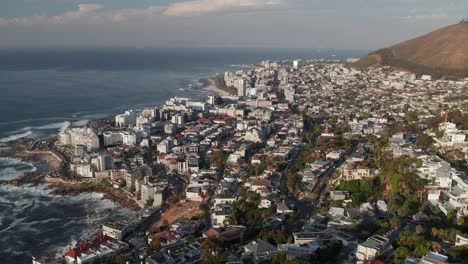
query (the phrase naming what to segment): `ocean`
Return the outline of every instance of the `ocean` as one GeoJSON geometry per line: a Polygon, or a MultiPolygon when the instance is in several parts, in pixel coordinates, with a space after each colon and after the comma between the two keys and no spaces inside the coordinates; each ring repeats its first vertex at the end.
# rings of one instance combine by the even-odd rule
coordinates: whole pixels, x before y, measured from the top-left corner
{"type": "MultiPolygon", "coordinates": [[[[56,133],[72,124],[81,124],[89,120],[109,117],[129,109],[141,109],[145,107],[158,105],[173,96],[188,97],[198,99],[204,98],[210,93],[196,89],[199,79],[209,77],[219,73],[241,69],[243,64],[253,64],[263,60],[310,59],[342,59],[361,56],[366,53],[361,51],[264,49],[168,49],[91,48],[87,49],[60,49],[0,50],[0,143],[23,137],[37,138],[56,133]]],[[[100,222],[131,217],[134,213],[120,207],[108,200],[104,200],[98,195],[85,194],[72,197],[51,196],[45,187],[22,187],[0,186],[0,263],[30,263],[31,253],[45,251],[55,253],[63,252],[67,245],[96,229],[100,222]]],[[[0,179],[10,179],[22,173],[36,170],[38,166],[11,159],[0,159],[0,179]]]]}

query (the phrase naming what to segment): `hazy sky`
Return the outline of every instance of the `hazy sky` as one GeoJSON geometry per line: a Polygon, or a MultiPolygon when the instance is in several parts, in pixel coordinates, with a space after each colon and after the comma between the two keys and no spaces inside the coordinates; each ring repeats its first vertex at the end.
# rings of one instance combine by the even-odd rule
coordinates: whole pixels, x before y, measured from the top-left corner
{"type": "Polygon", "coordinates": [[[284,48],[324,48],[370,50],[383,47],[433,30],[440,27],[456,23],[468,15],[468,0],[255,0],[77,0],[0,0],[0,47],[124,46],[139,47],[261,47],[284,48]]]}

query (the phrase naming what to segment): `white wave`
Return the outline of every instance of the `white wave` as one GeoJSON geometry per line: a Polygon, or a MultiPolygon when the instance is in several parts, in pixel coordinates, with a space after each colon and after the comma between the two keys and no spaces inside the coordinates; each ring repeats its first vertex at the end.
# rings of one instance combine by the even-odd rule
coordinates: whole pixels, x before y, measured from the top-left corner
{"type": "Polygon", "coordinates": [[[104,199],[102,194],[92,193],[85,193],[70,197],[49,194],[52,191],[41,185],[42,186],[25,186],[19,187],[11,186],[11,190],[0,189],[0,195],[5,201],[13,204],[13,207],[4,212],[0,211],[0,217],[3,216],[9,219],[9,223],[0,230],[0,243],[4,248],[0,250],[25,250],[27,251],[34,250],[29,243],[21,245],[16,242],[24,238],[22,234],[27,234],[31,236],[40,236],[44,233],[50,233],[54,228],[61,231],[49,239],[56,242],[56,238],[66,242],[62,244],[55,244],[49,243],[41,244],[41,249],[52,254],[64,255],[62,254],[77,242],[87,238],[96,232],[100,225],[105,222],[132,218],[137,214],[129,209],[122,208],[117,204],[110,200],[104,199]],[[33,220],[36,215],[42,210],[48,210],[48,208],[57,208],[56,206],[66,206],[66,208],[77,208],[84,209],[84,213],[71,215],[63,218],[61,214],[55,215],[54,210],[50,211],[50,218],[46,219],[40,218],[33,220]],[[4,245],[12,245],[11,247],[4,245]]]}
{"type": "Polygon", "coordinates": [[[55,121],[62,120],[66,120],[70,118],[64,117],[48,117],[46,118],[28,119],[14,121],[4,122],[0,122],[1,125],[8,124],[14,124],[25,123],[34,121],[47,120],[57,120],[55,121]]]}
{"type": "Polygon", "coordinates": [[[20,133],[8,136],[0,139],[0,142],[4,143],[8,142],[22,138],[29,136],[32,134],[32,131],[28,131],[26,132],[20,133]]]}
{"type": "Polygon", "coordinates": [[[39,126],[27,126],[22,128],[18,130],[12,131],[11,133],[19,132],[24,131],[39,130],[43,130],[56,129],[65,130],[69,125],[70,127],[70,122],[68,121],[64,121],[62,122],[52,123],[39,126]]]}
{"type": "Polygon", "coordinates": [[[110,114],[98,113],[94,114],[88,114],[80,116],[80,118],[87,119],[95,120],[96,119],[101,119],[106,118],[110,116],[110,114]]]}
{"type": "Polygon", "coordinates": [[[84,119],[84,120],[73,121],[71,125],[74,126],[83,126],[89,123],[89,120],[84,119]]]}
{"type": "Polygon", "coordinates": [[[0,142],[7,142],[15,140],[29,136],[32,138],[36,138],[33,136],[42,133],[38,131],[45,130],[53,130],[64,131],[72,124],[68,121],[64,121],[62,122],[52,123],[39,126],[28,126],[9,132],[10,136],[5,137],[1,139],[0,138],[0,142]]]}
{"type": "Polygon", "coordinates": [[[57,129],[60,131],[63,131],[70,126],[71,123],[68,121],[63,121],[65,122],[53,123],[40,126],[32,127],[32,129],[42,130],[57,129]]]}
{"type": "Polygon", "coordinates": [[[18,159],[10,158],[0,158],[0,165],[4,168],[0,168],[0,179],[5,180],[11,180],[27,172],[33,172],[37,170],[37,169],[33,164],[24,162],[18,159]]]}

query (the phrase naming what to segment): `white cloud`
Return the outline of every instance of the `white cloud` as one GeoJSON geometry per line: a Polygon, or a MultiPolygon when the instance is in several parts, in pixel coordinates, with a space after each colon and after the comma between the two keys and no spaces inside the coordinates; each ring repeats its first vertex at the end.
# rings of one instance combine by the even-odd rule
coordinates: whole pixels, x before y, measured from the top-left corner
{"type": "Polygon", "coordinates": [[[146,8],[131,8],[108,11],[104,10],[104,5],[100,4],[78,4],[78,9],[74,11],[70,11],[59,15],[49,16],[42,14],[26,17],[4,18],[0,18],[0,26],[23,26],[46,25],[77,24],[99,24],[107,22],[121,22],[131,20],[144,20],[148,21],[160,17],[165,16],[169,17],[174,16],[184,16],[224,11],[255,10],[266,9],[280,6],[282,4],[286,3],[287,0],[191,0],[172,4],[168,6],[150,6],[146,8]]]}
{"type": "Polygon", "coordinates": [[[98,24],[108,22],[120,22],[135,19],[144,19],[149,20],[155,17],[159,17],[166,8],[153,6],[145,8],[132,8],[109,11],[104,11],[104,6],[100,4],[78,4],[78,10],[66,12],[62,14],[54,16],[38,15],[27,17],[19,17],[6,19],[4,18],[0,18],[0,26],[22,26],[45,25],[51,25],[68,24],[72,23],[77,24],[98,24]]]}
{"type": "Polygon", "coordinates": [[[77,13],[81,14],[85,14],[87,13],[96,11],[104,8],[104,6],[100,4],[80,4],[78,5],[79,9],[77,13]]]}
{"type": "Polygon", "coordinates": [[[181,16],[196,15],[214,12],[226,11],[231,10],[238,10],[259,9],[270,8],[278,6],[285,3],[287,0],[192,0],[173,4],[168,7],[163,14],[167,16],[181,16]]]}

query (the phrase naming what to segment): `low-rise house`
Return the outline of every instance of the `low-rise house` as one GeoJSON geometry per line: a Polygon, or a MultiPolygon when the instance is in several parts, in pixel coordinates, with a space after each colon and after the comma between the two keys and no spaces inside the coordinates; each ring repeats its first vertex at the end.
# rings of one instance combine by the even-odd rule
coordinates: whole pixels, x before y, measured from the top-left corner
{"type": "Polygon", "coordinates": [[[233,209],[232,206],[232,202],[236,199],[234,199],[228,198],[230,199],[217,200],[219,201],[216,200],[212,207],[212,212],[211,216],[214,228],[222,227],[226,225],[226,221],[233,209]]]}
{"type": "Polygon", "coordinates": [[[284,214],[293,213],[293,212],[292,208],[289,207],[287,203],[283,201],[283,202],[278,203],[277,208],[277,213],[280,214],[284,214]]]}
{"type": "Polygon", "coordinates": [[[381,255],[387,252],[392,249],[392,247],[389,242],[389,239],[385,237],[378,235],[373,235],[373,236],[369,238],[364,242],[359,244],[358,247],[357,251],[356,256],[359,261],[367,261],[375,259],[378,255],[381,255]]]}
{"type": "Polygon", "coordinates": [[[293,233],[294,240],[294,244],[299,245],[303,245],[313,243],[318,243],[318,244],[333,240],[338,240],[342,241],[345,246],[352,244],[356,244],[357,241],[355,237],[347,233],[331,228],[327,228],[320,231],[309,231],[297,232],[293,233]]]}
{"type": "Polygon", "coordinates": [[[360,213],[364,215],[373,216],[375,213],[375,207],[373,203],[371,203],[367,202],[360,205],[360,213]]]}
{"type": "Polygon", "coordinates": [[[166,252],[165,251],[161,251],[159,252],[147,257],[145,260],[145,264],[174,264],[176,263],[174,259],[166,252]]]}
{"type": "Polygon", "coordinates": [[[345,216],[344,212],[345,214],[344,208],[336,207],[331,207],[328,212],[329,215],[334,218],[341,218],[345,217],[345,216]]]}
{"type": "Polygon", "coordinates": [[[448,257],[444,255],[433,252],[430,252],[424,256],[420,259],[412,258],[407,257],[404,263],[407,264],[445,264],[449,263],[448,261],[448,257]]]}
{"type": "Polygon", "coordinates": [[[333,201],[339,201],[348,199],[349,195],[349,192],[347,191],[335,190],[331,190],[329,194],[330,194],[330,199],[333,201]]]}
{"type": "Polygon", "coordinates": [[[463,235],[457,234],[456,236],[455,243],[455,247],[463,246],[464,245],[468,245],[468,235],[463,235]]]}
{"type": "Polygon", "coordinates": [[[272,204],[271,200],[267,199],[261,199],[260,203],[258,207],[259,208],[263,209],[270,208],[271,204],[272,204]]]}
{"type": "Polygon", "coordinates": [[[371,177],[374,175],[371,172],[370,168],[363,166],[357,166],[352,163],[347,163],[342,169],[342,175],[343,179],[348,181],[351,180],[358,180],[371,177]]]}
{"type": "Polygon", "coordinates": [[[382,214],[384,214],[388,212],[387,204],[386,202],[382,200],[378,200],[376,204],[378,212],[382,214]]]}
{"type": "Polygon", "coordinates": [[[185,264],[189,264],[202,263],[202,258],[201,251],[202,253],[201,244],[197,241],[190,243],[184,240],[183,240],[179,242],[168,246],[167,246],[161,251],[155,254],[150,256],[145,259],[145,263],[150,264],[163,264],[170,263],[185,264]]]}
{"type": "Polygon", "coordinates": [[[94,237],[88,242],[82,242],[78,243],[76,247],[69,250],[64,254],[66,263],[93,263],[100,260],[107,259],[120,253],[123,252],[129,248],[128,244],[119,241],[112,238],[108,236],[102,235],[98,235],[100,236],[94,237]]]}
{"type": "Polygon", "coordinates": [[[337,160],[341,159],[343,155],[343,151],[339,150],[340,151],[332,151],[326,154],[326,159],[331,160],[337,160]]]}
{"type": "Polygon", "coordinates": [[[127,223],[123,222],[119,222],[113,223],[109,222],[109,223],[102,224],[101,227],[103,235],[108,236],[114,239],[121,240],[125,236],[127,228],[127,223]]]}
{"type": "Polygon", "coordinates": [[[284,223],[287,217],[287,215],[285,214],[277,214],[268,218],[263,221],[263,227],[268,228],[274,228],[272,229],[280,228],[284,223]]]}
{"type": "Polygon", "coordinates": [[[164,232],[159,232],[148,236],[148,244],[157,239],[161,240],[161,246],[165,246],[173,244],[178,242],[180,238],[178,234],[177,236],[177,233],[169,231],[162,231],[164,232]]]}
{"type": "Polygon", "coordinates": [[[258,240],[254,241],[244,246],[244,254],[247,255],[252,256],[254,260],[258,261],[271,258],[275,256],[279,253],[279,251],[276,247],[269,243],[263,240],[258,240]]]}
{"type": "Polygon", "coordinates": [[[315,251],[316,249],[308,247],[305,247],[294,244],[282,244],[278,245],[279,252],[285,252],[286,254],[286,259],[298,259],[309,260],[315,255],[315,251]]]}
{"type": "Polygon", "coordinates": [[[244,232],[246,228],[243,226],[229,226],[225,228],[212,228],[206,231],[203,235],[203,237],[207,237],[215,239],[218,241],[225,242],[233,242],[238,241],[242,242],[244,232]]]}

